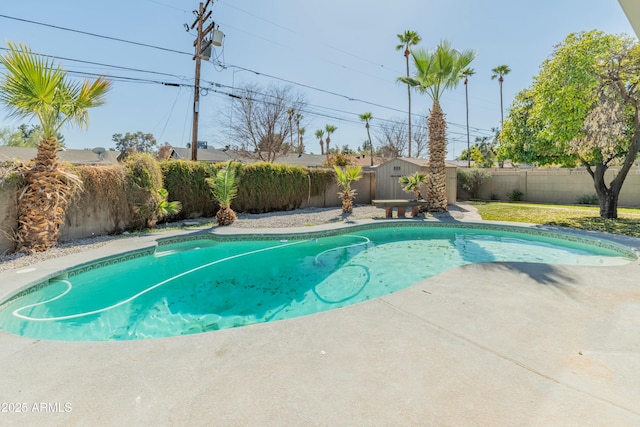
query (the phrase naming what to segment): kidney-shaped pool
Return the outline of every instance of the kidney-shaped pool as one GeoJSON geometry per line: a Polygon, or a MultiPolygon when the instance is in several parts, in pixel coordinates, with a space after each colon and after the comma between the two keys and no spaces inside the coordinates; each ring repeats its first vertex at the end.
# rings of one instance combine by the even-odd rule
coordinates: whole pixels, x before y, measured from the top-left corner
{"type": "Polygon", "coordinates": [[[145,339],[198,333],[290,318],[333,309],[373,299],[402,289],[451,268],[466,264],[498,261],[580,265],[612,265],[630,262],[636,258],[632,250],[605,240],[584,238],[571,233],[559,233],[514,227],[407,225],[391,226],[362,226],[344,229],[334,235],[318,234],[260,237],[222,238],[207,234],[160,242],[155,250],[127,254],[75,268],[19,293],[0,305],[0,329],[23,336],[42,339],[89,341],[145,339]]]}

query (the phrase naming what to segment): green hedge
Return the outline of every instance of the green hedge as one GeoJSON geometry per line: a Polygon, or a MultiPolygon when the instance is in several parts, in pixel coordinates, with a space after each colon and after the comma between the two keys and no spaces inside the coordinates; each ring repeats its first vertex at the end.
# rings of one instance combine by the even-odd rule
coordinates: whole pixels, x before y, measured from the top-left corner
{"type": "MultiPolygon", "coordinates": [[[[333,170],[309,169],[299,166],[260,162],[251,164],[241,164],[239,168],[239,183],[238,194],[232,204],[232,209],[238,212],[260,213],[298,209],[308,198],[323,194],[328,183],[336,179],[333,170]]],[[[182,203],[182,211],[175,219],[202,217],[213,217],[218,208],[204,179],[213,176],[225,163],[212,164],[170,160],[162,162],[161,166],[164,176],[164,184],[169,194],[169,201],[176,200],[182,203]]]]}

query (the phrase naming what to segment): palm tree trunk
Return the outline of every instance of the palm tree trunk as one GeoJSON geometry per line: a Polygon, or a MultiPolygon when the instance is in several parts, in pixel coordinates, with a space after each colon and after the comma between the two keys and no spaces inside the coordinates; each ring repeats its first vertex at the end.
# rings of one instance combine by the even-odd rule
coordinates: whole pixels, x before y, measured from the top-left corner
{"type": "Polygon", "coordinates": [[[49,139],[43,139],[39,145],[33,168],[26,173],[26,186],[18,201],[18,221],[19,225],[16,238],[18,251],[29,253],[45,251],[57,243],[60,233],[60,228],[64,223],[66,211],[73,189],[71,185],[74,176],[65,172],[58,163],[56,151],[58,147],[58,142],[54,137],[49,139]]]}
{"type": "MultiPolygon", "coordinates": [[[[411,158],[412,156],[412,136],[411,113],[411,89],[410,85],[407,85],[408,97],[408,157],[411,158]]],[[[405,52],[406,64],[406,70],[407,78],[411,77],[410,76],[409,63],[408,54],[408,48],[405,52]]]]}
{"type": "Polygon", "coordinates": [[[373,161],[374,153],[373,147],[370,135],[369,124],[367,121],[366,128],[369,142],[370,150],[370,166],[373,166],[374,164],[374,159],[373,161]]]}
{"type": "Polygon", "coordinates": [[[446,149],[446,122],[439,101],[435,100],[428,119],[429,137],[429,174],[427,186],[427,207],[429,211],[442,212],[447,210],[446,185],[445,163],[446,149]]]}
{"type": "Polygon", "coordinates": [[[500,76],[499,81],[500,96],[501,114],[501,131],[503,127],[503,120],[504,122],[503,115],[503,93],[502,86],[503,80],[502,76],[500,76]]]}
{"type": "Polygon", "coordinates": [[[470,168],[470,162],[471,158],[470,153],[470,144],[469,123],[469,116],[468,95],[468,80],[469,79],[465,78],[465,88],[466,110],[466,119],[467,141],[467,152],[468,168],[470,168]]]}

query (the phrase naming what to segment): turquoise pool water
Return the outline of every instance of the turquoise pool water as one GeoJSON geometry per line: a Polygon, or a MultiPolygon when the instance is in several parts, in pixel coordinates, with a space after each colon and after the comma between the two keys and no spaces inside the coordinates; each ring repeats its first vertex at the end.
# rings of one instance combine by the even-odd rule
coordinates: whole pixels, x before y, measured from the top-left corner
{"type": "Polygon", "coordinates": [[[612,265],[631,262],[633,256],[610,245],[600,246],[554,237],[488,229],[428,227],[386,227],[350,230],[336,236],[273,240],[257,240],[223,241],[204,238],[159,246],[154,253],[100,264],[97,268],[87,267],[50,280],[48,285],[5,302],[0,307],[0,328],[15,334],[39,339],[103,341],[156,338],[204,332],[296,317],[341,307],[379,297],[402,289],[451,268],[465,264],[496,261],[527,262],[579,265],[612,265]]]}

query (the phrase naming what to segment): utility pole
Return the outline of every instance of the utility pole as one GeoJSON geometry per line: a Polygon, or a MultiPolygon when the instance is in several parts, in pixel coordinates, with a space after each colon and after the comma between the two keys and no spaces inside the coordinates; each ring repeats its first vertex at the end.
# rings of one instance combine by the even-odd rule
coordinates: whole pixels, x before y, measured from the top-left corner
{"type": "Polygon", "coordinates": [[[196,19],[190,27],[190,31],[197,27],[197,36],[194,42],[195,54],[193,58],[196,62],[193,111],[192,139],[191,146],[192,153],[191,158],[193,161],[197,161],[198,138],[198,122],[199,108],[200,86],[200,77],[201,61],[203,57],[208,60],[210,54],[204,53],[209,49],[212,44],[219,46],[221,42],[216,42],[213,35],[209,39],[205,38],[210,34],[213,34],[215,24],[213,21],[205,27],[205,24],[211,16],[212,12],[207,10],[209,5],[213,3],[212,0],[207,0],[206,3],[199,3],[199,11],[193,11],[196,15],[196,19]]]}

